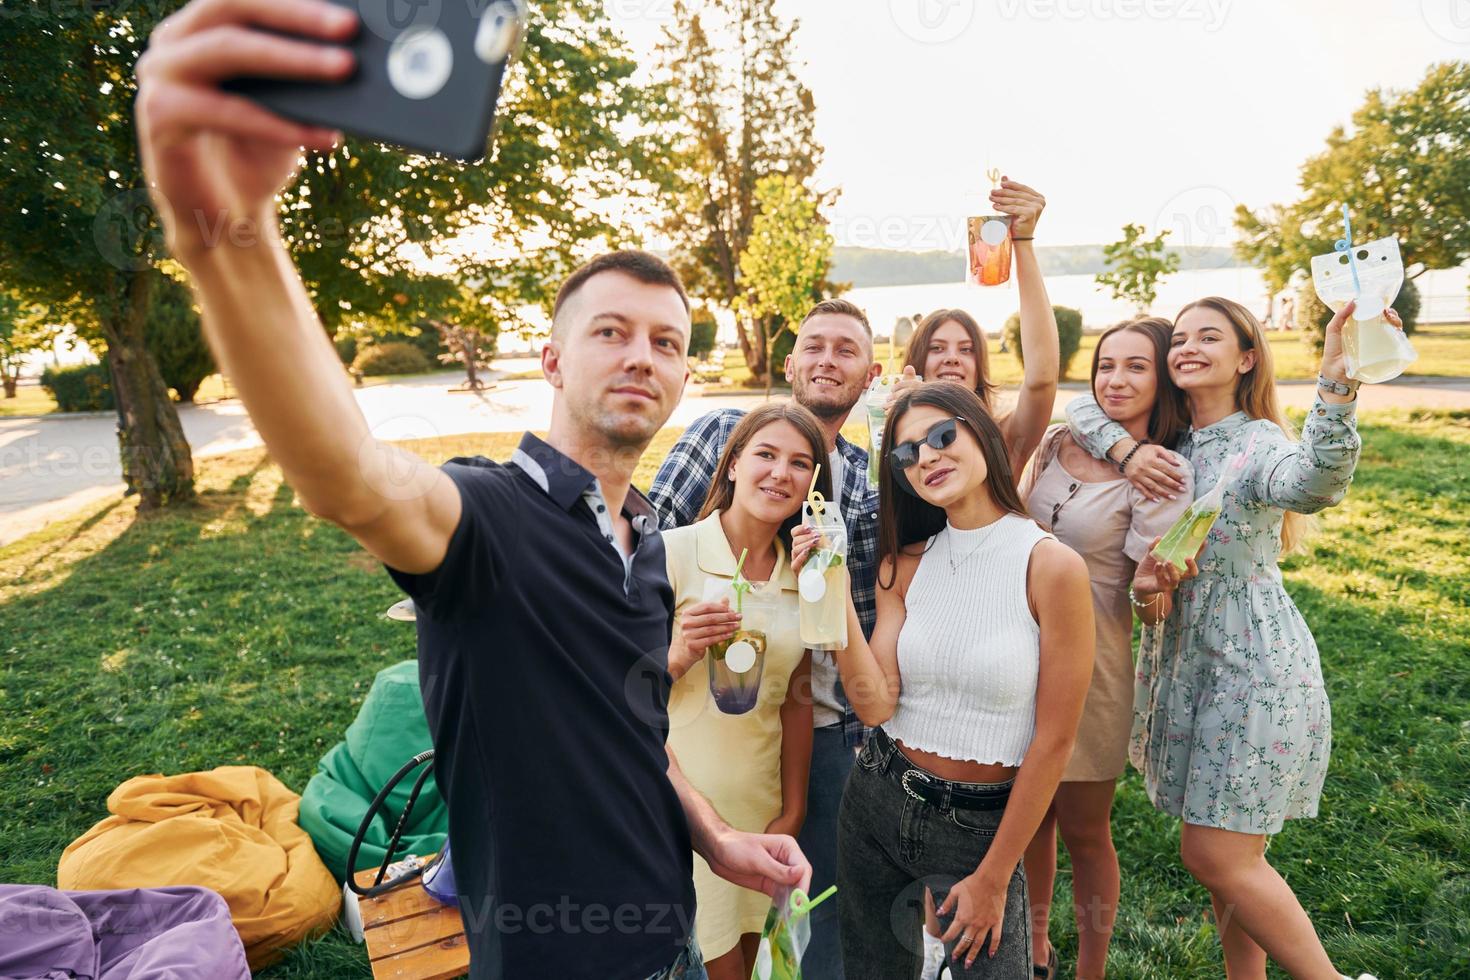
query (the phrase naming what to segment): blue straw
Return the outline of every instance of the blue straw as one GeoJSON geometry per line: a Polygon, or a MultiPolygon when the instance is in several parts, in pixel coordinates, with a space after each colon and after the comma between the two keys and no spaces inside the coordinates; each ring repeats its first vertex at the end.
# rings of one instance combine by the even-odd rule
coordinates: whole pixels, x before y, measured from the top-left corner
{"type": "Polygon", "coordinates": [[[1335,242],[1335,251],[1347,253],[1355,288],[1355,296],[1361,298],[1361,285],[1355,255],[1353,251],[1352,232],[1348,206],[1344,203],[1342,210],[1345,237],[1335,242]]]}

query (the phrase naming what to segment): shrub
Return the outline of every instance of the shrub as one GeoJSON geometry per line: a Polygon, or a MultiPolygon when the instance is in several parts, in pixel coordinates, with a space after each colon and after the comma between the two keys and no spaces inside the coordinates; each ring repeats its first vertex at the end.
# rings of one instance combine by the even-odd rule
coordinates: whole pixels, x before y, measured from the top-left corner
{"type": "MultiPolygon", "coordinates": [[[[1294,327],[1301,331],[1303,340],[1317,356],[1322,352],[1326,327],[1333,315],[1331,311],[1318,297],[1312,284],[1308,282],[1298,291],[1294,315],[1294,327]]],[[[1403,321],[1405,333],[1410,336],[1415,332],[1421,307],[1421,299],[1418,287],[1412,280],[1406,280],[1392,306],[1399,314],[1403,321]]]]}
{"type": "Polygon", "coordinates": [[[429,364],[423,353],[411,343],[401,342],[388,342],[367,347],[358,354],[353,365],[354,369],[366,376],[421,373],[429,370],[429,364]]]}
{"type": "MultiPolygon", "coordinates": [[[[1053,312],[1057,323],[1060,346],[1060,377],[1064,379],[1068,377],[1071,362],[1080,348],[1083,329],[1081,310],[1062,306],[1053,306],[1053,312]]],[[[1018,311],[1008,318],[1003,329],[1008,348],[1024,366],[1024,360],[1020,335],[1020,315],[1018,311]]]]}
{"type": "Polygon", "coordinates": [[[717,323],[712,313],[704,307],[698,307],[693,311],[688,355],[693,358],[703,359],[715,348],[717,323]]]}
{"type": "Polygon", "coordinates": [[[105,364],[97,363],[62,367],[49,367],[41,374],[40,383],[54,398],[61,412],[99,411],[114,409],[113,394],[110,387],[110,373],[105,364]]]}
{"type": "Polygon", "coordinates": [[[344,366],[351,366],[357,357],[359,346],[357,336],[347,334],[336,337],[333,342],[337,355],[344,366]]]}
{"type": "Polygon", "coordinates": [[[792,330],[782,326],[773,341],[770,362],[773,383],[778,385],[785,384],[784,375],[784,365],[786,357],[793,351],[796,338],[796,333],[792,330]]]}
{"type": "Polygon", "coordinates": [[[199,316],[187,287],[167,277],[162,277],[150,313],[145,343],[156,362],[165,385],[174,389],[180,402],[191,404],[202,382],[217,370],[201,330],[199,316]]]}

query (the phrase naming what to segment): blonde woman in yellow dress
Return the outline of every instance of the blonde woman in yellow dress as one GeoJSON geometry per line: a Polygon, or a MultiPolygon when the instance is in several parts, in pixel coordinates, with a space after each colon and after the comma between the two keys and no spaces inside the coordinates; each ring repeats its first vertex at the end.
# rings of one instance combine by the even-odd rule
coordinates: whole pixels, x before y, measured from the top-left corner
{"type": "MultiPolygon", "coordinates": [[[[816,467],[826,456],[824,436],[816,417],[795,402],[767,404],[748,413],[735,428],[718,463],[715,479],[696,523],[663,533],[669,579],[675,594],[675,621],[668,662],[674,682],[669,703],[669,745],[691,783],[732,827],[757,833],[797,834],[804,820],[812,739],[809,656],[800,641],[797,582],[782,542],[800,520],[800,508],[816,476],[817,490],[830,499],[830,476],[816,467]],[[708,649],[734,637],[742,621],[727,599],[707,602],[707,595],[732,581],[742,552],[747,556],[739,571],[754,586],[747,595],[771,604],[765,618],[766,643],[755,704],[737,715],[721,709],[711,692],[708,649]]],[[[716,876],[702,858],[695,854],[696,932],[710,980],[745,980],[751,975],[758,940],[771,899],[716,876]]]]}

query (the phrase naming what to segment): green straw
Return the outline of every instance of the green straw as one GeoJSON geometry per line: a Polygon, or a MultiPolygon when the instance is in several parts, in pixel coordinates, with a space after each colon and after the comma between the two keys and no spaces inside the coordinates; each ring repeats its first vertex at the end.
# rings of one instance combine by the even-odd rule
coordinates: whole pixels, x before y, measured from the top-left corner
{"type": "Polygon", "coordinates": [[[792,918],[797,918],[808,914],[817,906],[832,896],[837,890],[837,886],[833,884],[816,898],[809,900],[804,892],[798,889],[793,892],[790,901],[791,914],[792,918]]]}
{"type": "Polygon", "coordinates": [[[743,595],[752,588],[751,583],[743,577],[742,571],[743,565],[748,555],[748,548],[742,550],[732,581],[732,588],[735,592],[737,597],[737,613],[743,613],[743,595]]]}

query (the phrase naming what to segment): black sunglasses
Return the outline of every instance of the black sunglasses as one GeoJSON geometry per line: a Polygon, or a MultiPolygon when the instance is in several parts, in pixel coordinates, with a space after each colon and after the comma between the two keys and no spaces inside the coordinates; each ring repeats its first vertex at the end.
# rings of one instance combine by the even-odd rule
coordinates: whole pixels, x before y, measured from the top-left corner
{"type": "Polygon", "coordinates": [[[953,444],[958,434],[957,423],[967,421],[960,416],[940,421],[931,426],[922,440],[903,442],[894,445],[889,452],[890,461],[897,470],[904,470],[917,463],[921,445],[926,444],[936,450],[942,450],[953,444]]]}

